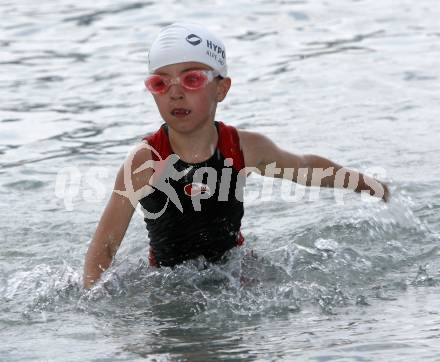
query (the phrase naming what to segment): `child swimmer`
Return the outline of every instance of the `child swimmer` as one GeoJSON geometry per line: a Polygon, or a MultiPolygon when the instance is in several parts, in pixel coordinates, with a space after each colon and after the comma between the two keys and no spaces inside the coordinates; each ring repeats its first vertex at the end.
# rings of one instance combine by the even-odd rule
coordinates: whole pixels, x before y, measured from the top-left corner
{"type": "Polygon", "coordinates": [[[243,213],[243,189],[247,175],[252,172],[267,176],[286,179],[308,186],[337,187],[368,193],[385,201],[389,200],[389,191],[387,185],[373,178],[343,167],[325,158],[315,155],[298,155],[282,149],[264,135],[255,132],[240,130],[215,120],[217,104],[224,100],[231,86],[231,80],[227,75],[226,53],[223,42],[206,29],[196,24],[174,23],[161,31],[149,50],[149,76],[145,82],[146,87],[152,94],[164,123],[155,133],[144,138],[124,162],[117,175],[113,192],[101,217],[85,258],[83,283],[85,288],[90,288],[110,265],[123,239],[137,205],[141,204],[150,241],[149,263],[153,266],[171,266],[202,256],[212,263],[220,260],[227,250],[243,244],[244,240],[240,230],[243,213]]]}

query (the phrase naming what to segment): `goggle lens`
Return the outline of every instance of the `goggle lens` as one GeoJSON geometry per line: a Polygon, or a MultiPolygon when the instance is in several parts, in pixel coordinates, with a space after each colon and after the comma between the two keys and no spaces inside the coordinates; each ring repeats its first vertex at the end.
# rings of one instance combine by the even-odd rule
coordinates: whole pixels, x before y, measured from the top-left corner
{"type": "Polygon", "coordinates": [[[208,80],[208,78],[206,74],[202,72],[198,71],[193,71],[186,74],[181,77],[181,84],[185,89],[192,90],[196,90],[202,88],[207,84],[208,80]]]}
{"type": "Polygon", "coordinates": [[[152,75],[145,81],[145,85],[146,87],[151,93],[156,94],[165,93],[168,87],[163,76],[157,75],[152,75]]]}

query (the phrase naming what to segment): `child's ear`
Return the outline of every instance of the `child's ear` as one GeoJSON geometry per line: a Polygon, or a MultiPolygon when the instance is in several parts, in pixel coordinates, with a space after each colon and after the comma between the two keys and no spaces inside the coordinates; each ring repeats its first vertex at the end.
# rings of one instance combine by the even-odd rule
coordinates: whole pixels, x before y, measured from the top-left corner
{"type": "Polygon", "coordinates": [[[219,80],[217,88],[217,102],[222,102],[226,96],[231,86],[231,78],[227,77],[224,78],[220,80],[219,80]]]}

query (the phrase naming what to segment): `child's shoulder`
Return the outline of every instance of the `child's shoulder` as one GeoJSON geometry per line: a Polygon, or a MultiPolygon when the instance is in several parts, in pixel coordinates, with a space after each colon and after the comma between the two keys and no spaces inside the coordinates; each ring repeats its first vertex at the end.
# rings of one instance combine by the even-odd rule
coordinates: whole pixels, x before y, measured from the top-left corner
{"type": "Polygon", "coordinates": [[[148,142],[143,140],[133,147],[133,148],[125,158],[116,176],[115,189],[123,192],[125,191],[136,192],[148,186],[148,182],[153,172],[152,154],[148,146],[148,142]]]}
{"type": "Polygon", "coordinates": [[[240,146],[242,150],[245,160],[246,167],[252,167],[260,165],[263,159],[270,157],[279,152],[279,149],[275,143],[268,137],[260,133],[252,131],[242,130],[238,130],[238,133],[240,141],[240,146]]]}
{"type": "Polygon", "coordinates": [[[263,149],[266,147],[271,147],[275,146],[274,142],[266,136],[260,133],[252,131],[237,129],[240,140],[241,146],[250,149],[263,149]]]}

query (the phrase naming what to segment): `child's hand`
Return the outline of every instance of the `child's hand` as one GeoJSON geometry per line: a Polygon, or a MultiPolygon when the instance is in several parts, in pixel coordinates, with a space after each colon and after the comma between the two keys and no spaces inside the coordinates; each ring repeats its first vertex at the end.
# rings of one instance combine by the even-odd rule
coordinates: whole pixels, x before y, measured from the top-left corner
{"type": "Polygon", "coordinates": [[[382,200],[387,203],[390,199],[391,197],[390,192],[388,187],[386,183],[381,182],[382,188],[383,186],[384,193],[382,197],[382,200]]]}

